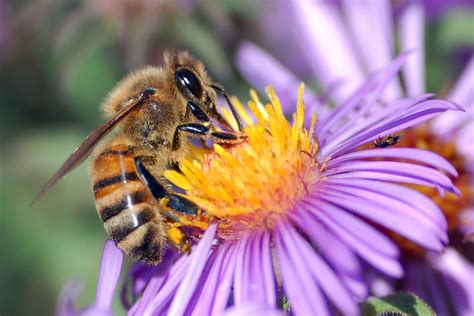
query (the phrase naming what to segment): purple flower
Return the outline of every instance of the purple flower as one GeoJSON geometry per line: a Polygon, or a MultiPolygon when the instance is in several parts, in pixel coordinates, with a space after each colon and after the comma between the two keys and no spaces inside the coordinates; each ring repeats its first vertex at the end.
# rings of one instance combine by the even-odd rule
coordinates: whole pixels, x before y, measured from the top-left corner
{"type": "MultiPolygon", "coordinates": [[[[403,50],[412,50],[403,68],[404,91],[398,81],[392,81],[381,97],[387,102],[405,95],[412,97],[425,92],[424,65],[424,10],[419,2],[408,2],[399,13],[398,25],[393,25],[391,7],[388,1],[366,2],[362,6],[360,2],[342,1],[337,5],[323,1],[304,2],[300,1],[290,1],[283,4],[286,11],[294,15],[285,23],[296,26],[296,33],[302,48],[293,58],[300,60],[300,56],[306,56],[306,66],[312,70],[314,80],[330,91],[338,82],[342,82],[343,89],[329,95],[336,101],[345,100],[358,84],[367,77],[368,71],[378,69],[388,61],[394,53],[393,32],[398,27],[400,41],[398,46],[403,50]]],[[[464,194],[462,198],[453,197],[448,192],[443,199],[434,191],[421,190],[436,201],[446,215],[453,241],[459,232],[474,232],[473,210],[474,180],[473,174],[474,144],[473,132],[474,126],[474,91],[472,81],[474,74],[474,58],[471,58],[463,74],[449,94],[447,98],[463,105],[466,109],[466,113],[454,112],[443,114],[422,127],[405,131],[400,145],[424,148],[439,152],[459,168],[461,175],[455,182],[464,194]]],[[[420,257],[414,255],[402,244],[403,265],[408,270],[435,271],[444,278],[431,278],[431,287],[410,286],[420,281],[410,273],[403,279],[401,289],[411,289],[430,303],[442,314],[447,310],[441,307],[454,303],[452,312],[457,313],[466,312],[471,314],[474,309],[474,302],[464,299],[472,290],[466,282],[459,282],[459,275],[470,275],[473,265],[460,255],[453,255],[454,247],[440,255],[429,253],[420,257]],[[443,296],[433,297],[428,294],[435,288],[445,288],[456,287],[457,291],[446,291],[443,296]],[[442,263],[447,257],[459,263],[450,268],[442,263]]],[[[243,43],[237,55],[237,65],[246,78],[258,87],[274,81],[277,90],[283,90],[289,83],[299,82],[298,78],[267,53],[251,43],[243,43]],[[252,64],[266,65],[270,69],[269,76],[264,72],[255,72],[249,65],[250,60],[252,64]]],[[[282,101],[284,105],[290,104],[294,94],[282,101]]],[[[315,108],[324,108],[324,104],[313,102],[315,108]]],[[[315,93],[307,92],[317,101],[315,93]]],[[[392,283],[387,287],[395,288],[396,284],[392,283]]],[[[337,106],[335,112],[342,110],[337,106]]]]}
{"type": "Polygon", "coordinates": [[[403,55],[375,74],[344,103],[324,118],[310,120],[309,128],[304,127],[303,89],[299,90],[293,124],[285,120],[278,97],[272,89],[267,90],[271,103],[265,107],[254,94],[249,106],[255,119],[236,101],[239,111],[247,124],[244,131],[248,137],[248,142],[228,148],[217,146],[210,153],[181,161],[181,173],[170,171],[165,175],[176,185],[186,190],[186,196],[202,206],[210,216],[207,228],[190,255],[177,257],[166,271],[146,273],[156,268],[146,268],[130,280],[138,301],[130,308],[129,313],[138,315],[173,314],[220,314],[228,308],[244,309],[254,305],[258,309],[272,310],[286,306],[295,314],[331,314],[335,309],[347,315],[357,313],[357,302],[368,294],[362,273],[364,263],[391,277],[400,277],[403,273],[397,245],[377,229],[374,224],[394,232],[432,251],[441,252],[447,242],[446,221],[436,204],[421,194],[398,183],[408,183],[434,187],[441,192],[459,193],[449,178],[440,171],[456,176],[456,170],[443,158],[433,153],[412,148],[374,149],[359,150],[360,146],[378,138],[419,123],[449,109],[460,110],[459,106],[448,101],[434,100],[428,95],[397,100],[380,109],[378,101],[407,57],[403,55]],[[400,158],[407,162],[394,161],[400,158]]]}

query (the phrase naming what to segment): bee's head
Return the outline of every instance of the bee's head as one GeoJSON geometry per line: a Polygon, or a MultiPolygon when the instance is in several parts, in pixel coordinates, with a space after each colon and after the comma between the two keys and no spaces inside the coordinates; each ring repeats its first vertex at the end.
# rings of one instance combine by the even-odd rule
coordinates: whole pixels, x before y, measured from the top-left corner
{"type": "Polygon", "coordinates": [[[165,52],[165,64],[168,71],[168,79],[171,86],[175,87],[175,93],[187,100],[199,101],[202,105],[208,106],[216,101],[216,93],[211,86],[213,82],[206,71],[203,64],[189,53],[185,51],[179,52],[165,52]]]}

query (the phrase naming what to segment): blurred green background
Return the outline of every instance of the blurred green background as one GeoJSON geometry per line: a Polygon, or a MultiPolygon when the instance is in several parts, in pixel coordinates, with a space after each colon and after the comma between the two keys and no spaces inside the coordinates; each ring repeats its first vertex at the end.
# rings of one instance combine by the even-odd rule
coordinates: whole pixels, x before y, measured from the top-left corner
{"type": "MultiPolygon", "coordinates": [[[[206,0],[153,1],[149,0],[98,0],[76,1],[43,0],[33,1],[0,1],[0,136],[1,140],[0,201],[1,256],[0,263],[0,315],[48,315],[53,313],[60,289],[71,277],[83,280],[85,288],[78,301],[78,306],[83,306],[93,300],[102,248],[106,236],[95,212],[85,163],[70,174],[33,207],[28,206],[41,186],[56,170],[86,135],[102,121],[99,106],[106,93],[127,72],[142,64],[161,64],[162,51],[169,48],[185,48],[203,60],[212,76],[226,86],[228,91],[245,99],[249,87],[237,73],[233,63],[235,49],[242,40],[251,40],[271,50],[272,39],[282,34],[266,34],[262,22],[274,3],[269,0],[259,4],[249,0],[212,1],[206,0]]],[[[428,91],[443,91],[456,76],[462,63],[453,66],[446,57],[464,58],[466,44],[472,44],[472,19],[461,11],[454,11],[430,22],[427,35],[428,91]]]]}

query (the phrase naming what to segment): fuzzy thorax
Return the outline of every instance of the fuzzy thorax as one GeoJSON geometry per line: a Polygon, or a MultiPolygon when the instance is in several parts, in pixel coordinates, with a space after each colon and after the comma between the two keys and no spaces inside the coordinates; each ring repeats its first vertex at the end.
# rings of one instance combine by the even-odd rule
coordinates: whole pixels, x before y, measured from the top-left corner
{"type": "MultiPolygon", "coordinates": [[[[287,120],[282,111],[279,99],[271,87],[266,90],[271,103],[263,105],[252,90],[251,94],[253,100],[248,103],[250,114],[237,99],[233,101],[246,124],[243,132],[248,139],[241,144],[225,147],[215,144],[210,152],[196,151],[192,158],[180,160],[180,173],[168,170],[165,175],[169,180],[186,191],[185,196],[202,207],[210,220],[217,220],[219,224],[218,235],[226,239],[238,238],[242,233],[262,229],[272,229],[278,220],[286,217],[296,203],[307,195],[316,181],[320,178],[320,166],[316,159],[319,144],[314,135],[316,117],[312,116],[312,122],[308,131],[304,126],[304,106],[302,98],[304,86],[300,85],[296,112],[291,123],[287,120]]],[[[228,120],[234,124],[230,115],[226,115],[228,120]]]]}

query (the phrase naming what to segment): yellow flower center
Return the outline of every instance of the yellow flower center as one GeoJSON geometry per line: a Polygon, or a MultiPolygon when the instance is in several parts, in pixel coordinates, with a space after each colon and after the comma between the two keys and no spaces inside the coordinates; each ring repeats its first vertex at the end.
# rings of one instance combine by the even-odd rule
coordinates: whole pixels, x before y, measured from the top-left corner
{"type": "MultiPolygon", "coordinates": [[[[219,237],[228,239],[238,238],[240,234],[248,230],[271,229],[279,218],[285,217],[294,204],[307,194],[312,186],[320,176],[320,165],[315,159],[318,149],[318,143],[313,134],[316,119],[313,115],[310,130],[304,129],[304,106],[302,98],[304,88],[302,84],[298,92],[297,110],[293,117],[293,123],[289,123],[283,114],[279,100],[271,86],[266,90],[271,103],[263,105],[252,90],[251,95],[253,100],[247,104],[256,121],[255,122],[237,99],[233,102],[247,126],[242,130],[247,139],[238,145],[225,146],[215,145],[207,152],[196,150],[191,157],[180,161],[180,173],[176,171],[168,171],[164,174],[171,182],[186,191],[185,197],[193,201],[202,207],[206,214],[201,224],[192,219],[186,224],[205,227],[208,220],[219,220],[219,237]]],[[[231,125],[235,126],[235,119],[225,110],[224,114],[231,125]]]]}

